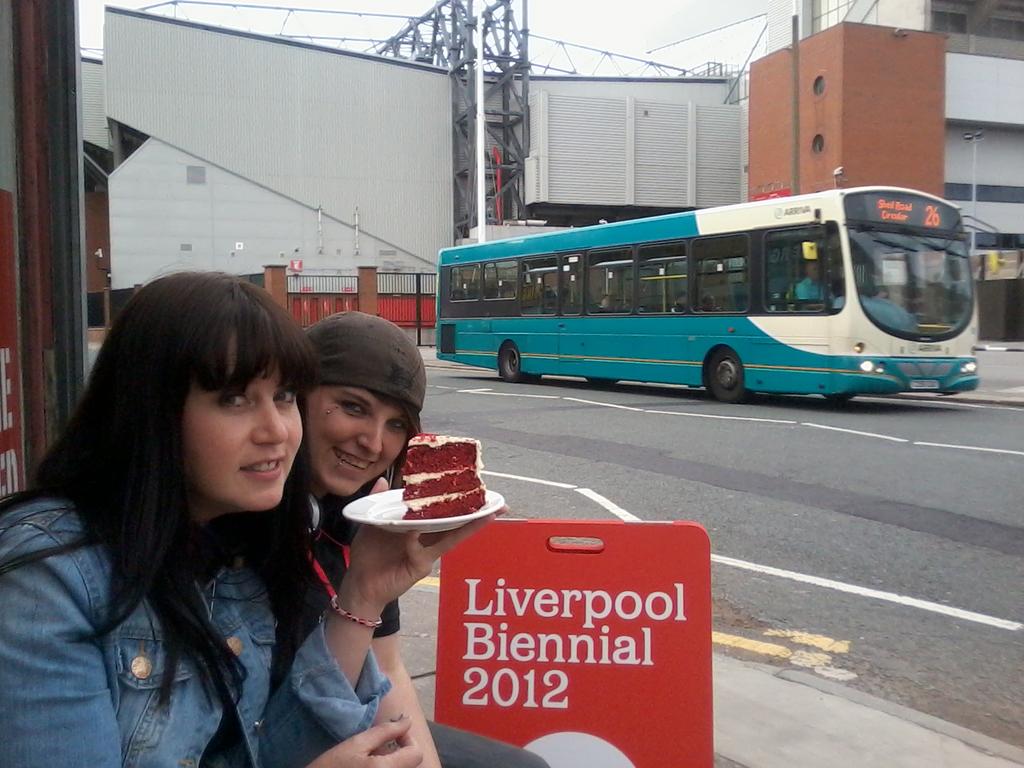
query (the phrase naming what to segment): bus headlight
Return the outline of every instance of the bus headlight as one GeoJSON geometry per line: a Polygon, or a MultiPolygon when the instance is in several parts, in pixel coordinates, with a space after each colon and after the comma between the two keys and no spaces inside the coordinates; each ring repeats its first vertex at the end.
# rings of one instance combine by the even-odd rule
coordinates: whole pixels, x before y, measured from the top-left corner
{"type": "Polygon", "coordinates": [[[859,366],[861,370],[867,373],[873,372],[875,368],[875,364],[869,360],[863,360],[859,366]]]}
{"type": "Polygon", "coordinates": [[[960,366],[960,372],[966,374],[974,374],[977,370],[977,363],[973,361],[969,361],[964,363],[960,366]]]}

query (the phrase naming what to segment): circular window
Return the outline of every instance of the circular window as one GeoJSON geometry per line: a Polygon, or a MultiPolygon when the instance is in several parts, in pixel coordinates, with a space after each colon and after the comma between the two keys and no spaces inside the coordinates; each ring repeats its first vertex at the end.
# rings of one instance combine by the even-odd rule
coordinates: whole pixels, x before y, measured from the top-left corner
{"type": "Polygon", "coordinates": [[[824,149],[825,144],[824,137],[820,134],[816,134],[812,140],[812,148],[813,152],[817,153],[821,153],[824,149]]]}
{"type": "Polygon", "coordinates": [[[813,91],[815,95],[822,95],[825,90],[825,80],[823,76],[819,75],[815,79],[813,83],[813,91]]]}

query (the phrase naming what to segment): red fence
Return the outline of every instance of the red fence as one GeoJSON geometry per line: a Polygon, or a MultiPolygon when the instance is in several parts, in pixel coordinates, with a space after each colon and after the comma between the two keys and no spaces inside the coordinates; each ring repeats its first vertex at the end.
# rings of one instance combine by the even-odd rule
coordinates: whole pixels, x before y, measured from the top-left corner
{"type": "Polygon", "coordinates": [[[378,295],[378,315],[404,327],[431,327],[435,325],[436,319],[434,296],[394,295],[390,296],[378,295]],[[416,311],[417,299],[420,313],[418,319],[416,311]]]}
{"type": "Polygon", "coordinates": [[[338,312],[358,310],[358,296],[354,294],[330,294],[326,295],[306,294],[288,294],[289,308],[294,319],[304,327],[308,327],[324,317],[338,312]]]}
{"type": "MultiPolygon", "coordinates": [[[[436,306],[435,301],[436,275],[431,273],[376,273],[377,314],[404,328],[416,330],[417,343],[423,343],[422,331],[434,328],[436,321],[436,306]]],[[[287,298],[289,310],[296,321],[305,328],[333,313],[359,309],[359,277],[348,275],[288,275],[287,298]]]]}

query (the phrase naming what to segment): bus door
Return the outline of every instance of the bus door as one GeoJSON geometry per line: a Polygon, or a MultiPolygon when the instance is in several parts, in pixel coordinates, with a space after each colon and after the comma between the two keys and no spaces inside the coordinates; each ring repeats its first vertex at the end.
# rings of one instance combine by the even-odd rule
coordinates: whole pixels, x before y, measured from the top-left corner
{"type": "Polygon", "coordinates": [[[562,326],[560,330],[561,373],[595,379],[617,380],[625,377],[631,353],[629,338],[634,297],[633,292],[634,277],[632,246],[590,251],[584,255],[574,254],[563,256],[562,273],[563,285],[573,286],[562,307],[562,326]]]}
{"type": "Polygon", "coordinates": [[[573,373],[581,366],[585,348],[585,341],[581,319],[584,298],[583,289],[583,254],[576,253],[559,256],[559,296],[558,347],[559,357],[558,366],[559,372],[568,375],[584,375],[573,373]]]}
{"type": "Polygon", "coordinates": [[[521,265],[520,296],[521,323],[515,336],[522,356],[522,367],[525,373],[558,373],[559,338],[558,297],[559,276],[558,257],[552,256],[522,259],[521,265]]]}

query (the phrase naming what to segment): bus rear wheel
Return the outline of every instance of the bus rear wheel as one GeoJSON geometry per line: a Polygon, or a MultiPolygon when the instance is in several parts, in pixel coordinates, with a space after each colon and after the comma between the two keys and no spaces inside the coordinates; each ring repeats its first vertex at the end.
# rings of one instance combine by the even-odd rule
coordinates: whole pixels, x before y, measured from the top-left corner
{"type": "Polygon", "coordinates": [[[745,374],[743,366],[736,353],[728,347],[717,351],[711,358],[707,373],[708,387],[715,398],[721,402],[730,403],[739,403],[745,399],[747,392],[745,385],[745,374]]]}
{"type": "Polygon", "coordinates": [[[529,378],[521,371],[521,355],[515,343],[511,342],[506,342],[500,349],[498,357],[498,373],[503,380],[512,383],[524,382],[529,378]]]}

